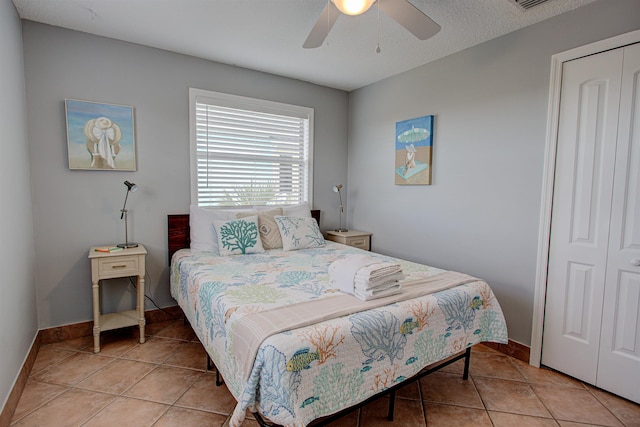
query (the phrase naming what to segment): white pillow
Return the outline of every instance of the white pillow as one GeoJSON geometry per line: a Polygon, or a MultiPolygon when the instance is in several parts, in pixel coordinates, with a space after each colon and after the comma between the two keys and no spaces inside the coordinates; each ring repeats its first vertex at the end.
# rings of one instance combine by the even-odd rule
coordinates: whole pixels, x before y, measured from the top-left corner
{"type": "Polygon", "coordinates": [[[284,250],[288,251],[311,248],[321,247],[325,245],[325,241],[321,232],[315,219],[310,217],[274,216],[280,232],[284,250]]]}
{"type": "Polygon", "coordinates": [[[199,207],[195,205],[190,205],[190,249],[197,251],[206,251],[218,254],[218,242],[216,232],[213,224],[214,220],[229,220],[235,218],[236,212],[225,210],[199,207]]]}
{"type": "Polygon", "coordinates": [[[302,204],[287,206],[282,206],[283,210],[283,216],[300,217],[311,218],[311,214],[310,209],[307,203],[302,203],[302,204]]]}
{"type": "Polygon", "coordinates": [[[258,253],[264,252],[258,228],[258,216],[251,216],[245,218],[235,219],[226,221],[216,220],[213,221],[217,236],[220,255],[232,255],[258,253]]]}

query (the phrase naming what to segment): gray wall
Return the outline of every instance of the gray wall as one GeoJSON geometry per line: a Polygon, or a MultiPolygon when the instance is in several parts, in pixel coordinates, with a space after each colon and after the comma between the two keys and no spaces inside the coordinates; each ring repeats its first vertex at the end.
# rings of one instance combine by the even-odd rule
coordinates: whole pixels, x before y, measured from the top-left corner
{"type": "Polygon", "coordinates": [[[3,408],[37,332],[37,324],[34,270],[34,247],[31,196],[27,142],[25,91],[21,26],[18,16],[10,0],[0,0],[0,127],[3,131],[0,135],[0,232],[0,271],[2,275],[0,282],[0,312],[2,316],[2,325],[0,332],[0,410],[3,408]]]}
{"type": "Polygon", "coordinates": [[[550,60],[553,54],[609,37],[640,28],[640,3],[636,0],[603,0],[366,87],[351,93],[349,114],[348,215],[350,227],[373,232],[373,250],[449,269],[459,270],[485,279],[491,284],[506,315],[510,338],[521,343],[530,344],[549,84],[550,60]],[[432,186],[394,186],[394,143],[395,121],[435,114],[432,186]]]}
{"type": "MultiPolygon", "coordinates": [[[[312,107],[315,111],[314,164],[314,207],[323,211],[322,227],[337,226],[338,216],[331,187],[339,180],[346,181],[348,93],[281,77],[225,65],[128,43],[26,21],[23,25],[29,139],[35,232],[35,253],[39,327],[44,328],[92,319],[90,270],[87,255],[89,246],[124,242],[124,227],[119,214],[125,194],[124,180],[134,181],[141,188],[128,199],[130,240],[143,243],[147,248],[147,291],[161,307],[175,305],[168,288],[166,215],[170,213],[188,213],[190,198],[188,106],[188,88],[192,87],[312,107]],[[135,106],[135,116],[138,168],[137,172],[84,171],[68,170],[64,102],[66,98],[135,106]]],[[[108,283],[103,310],[130,309],[134,295],[126,283],[108,283]]],[[[147,309],[154,308],[147,300],[147,309]]]]}

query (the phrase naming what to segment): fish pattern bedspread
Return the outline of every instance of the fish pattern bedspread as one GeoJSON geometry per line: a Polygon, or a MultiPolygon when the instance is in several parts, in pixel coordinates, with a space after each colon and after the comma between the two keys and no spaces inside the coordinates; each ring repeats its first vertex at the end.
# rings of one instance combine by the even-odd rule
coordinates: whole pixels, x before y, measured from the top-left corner
{"type": "Polygon", "coordinates": [[[478,280],[428,295],[391,304],[271,335],[259,346],[248,380],[242,371],[242,361],[231,351],[235,330],[233,326],[245,315],[336,295],[329,283],[328,267],[334,261],[349,254],[364,253],[384,261],[400,262],[408,281],[439,274],[444,270],[368,252],[328,241],[326,247],[288,252],[278,249],[250,255],[218,256],[203,252],[197,253],[187,249],[178,251],[173,257],[171,269],[171,294],[178,302],[206,351],[211,357],[230,391],[238,402],[230,423],[232,427],[241,425],[247,409],[260,412],[267,419],[285,426],[304,426],[313,420],[355,405],[416,374],[424,367],[456,354],[477,343],[488,341],[507,343],[507,329],[501,309],[491,289],[484,281],[478,280]]]}

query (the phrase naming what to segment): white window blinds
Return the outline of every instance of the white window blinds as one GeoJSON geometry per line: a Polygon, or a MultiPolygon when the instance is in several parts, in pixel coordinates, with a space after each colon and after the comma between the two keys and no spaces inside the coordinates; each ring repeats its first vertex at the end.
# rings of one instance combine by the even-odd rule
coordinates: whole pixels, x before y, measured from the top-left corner
{"type": "Polygon", "coordinates": [[[311,134],[313,109],[205,91],[191,89],[192,163],[192,196],[199,206],[282,205],[308,202],[311,191],[311,134]]]}

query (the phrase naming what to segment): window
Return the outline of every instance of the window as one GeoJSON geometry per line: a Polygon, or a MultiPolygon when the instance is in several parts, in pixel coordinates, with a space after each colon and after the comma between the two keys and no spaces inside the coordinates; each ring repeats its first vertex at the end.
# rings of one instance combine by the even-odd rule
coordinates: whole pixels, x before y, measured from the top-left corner
{"type": "Polygon", "coordinates": [[[298,204],[305,201],[311,204],[312,184],[312,156],[313,110],[314,109],[190,88],[191,175],[191,202],[200,206],[250,206],[298,204]]]}

